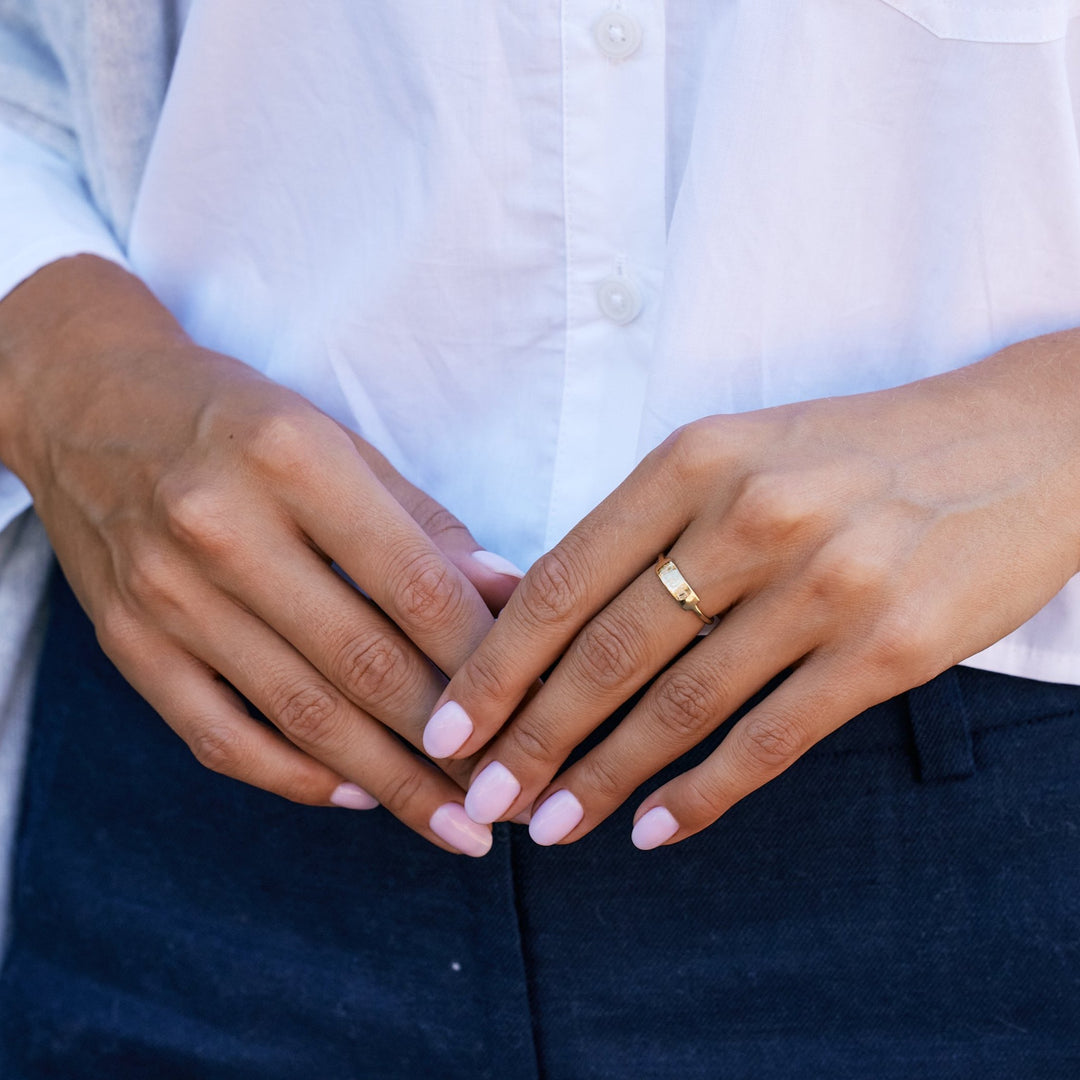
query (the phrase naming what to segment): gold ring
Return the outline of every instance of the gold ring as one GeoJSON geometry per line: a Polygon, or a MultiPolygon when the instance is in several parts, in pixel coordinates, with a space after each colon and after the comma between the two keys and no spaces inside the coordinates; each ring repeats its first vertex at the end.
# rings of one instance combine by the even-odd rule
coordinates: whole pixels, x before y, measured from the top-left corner
{"type": "Polygon", "coordinates": [[[661,553],[655,568],[656,574],[669,593],[683,609],[694,613],[707,625],[712,625],[716,619],[704,615],[699,606],[699,598],[672,560],[661,553]]]}

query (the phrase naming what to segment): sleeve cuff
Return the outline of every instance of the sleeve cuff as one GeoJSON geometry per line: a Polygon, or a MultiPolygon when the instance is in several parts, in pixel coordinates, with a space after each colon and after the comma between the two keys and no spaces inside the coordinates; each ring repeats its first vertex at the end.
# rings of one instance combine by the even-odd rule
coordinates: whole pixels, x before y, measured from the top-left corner
{"type": "Polygon", "coordinates": [[[126,266],[123,250],[108,226],[92,202],[84,181],[65,159],[10,128],[0,123],[0,238],[0,299],[42,266],[61,258],[82,253],[94,254],[126,266]]]}
{"type": "MultiPolygon", "coordinates": [[[[126,266],[123,250],[91,200],[84,180],[63,157],[0,123],[0,299],[43,266],[64,257],[83,253],[94,254],[126,266]]],[[[32,503],[28,491],[12,473],[0,466],[0,530],[32,503]]]]}

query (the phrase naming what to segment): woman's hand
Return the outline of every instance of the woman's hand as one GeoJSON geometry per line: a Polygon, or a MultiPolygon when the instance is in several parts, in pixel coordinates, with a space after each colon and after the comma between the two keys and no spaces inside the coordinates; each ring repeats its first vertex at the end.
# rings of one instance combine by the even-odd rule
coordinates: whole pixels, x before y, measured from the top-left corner
{"type": "Polygon", "coordinates": [[[791,673],[737,722],[707,760],[650,794],[637,811],[633,840],[643,849],[683,839],[712,823],[739,799],[771,780],[820,739],[866,708],[925,681],[1004,636],[1039,610],[1080,567],[1080,333],[1071,332],[1025,342],[971,367],[892,390],[701,420],[678,431],[527,574],[486,640],[453,677],[427,730],[426,741],[438,743],[447,730],[469,733],[455,753],[479,755],[465,806],[482,823],[530,812],[532,837],[541,844],[577,840],[657,772],[694,746],[780,673],[791,673]],[[720,616],[713,631],[678,661],[671,663],[702,629],[701,620],[674,600],[654,571],[660,551],[667,553],[698,595],[704,614],[720,616]],[[641,701],[603,741],[551,782],[569,752],[646,682],[661,673],[641,701]],[[536,677],[558,660],[541,691],[527,697],[536,677]]]}
{"type": "Polygon", "coordinates": [[[419,744],[423,724],[446,682],[486,633],[518,579],[472,557],[478,546],[461,523],[399,476],[377,452],[299,397],[238,362],[195,346],[145,288],[118,267],[86,256],[56,263],[33,276],[0,304],[0,455],[27,484],[65,572],[113,662],[208,767],[301,803],[367,808],[381,802],[417,832],[447,849],[482,855],[490,844],[490,829],[465,818],[460,787],[398,740],[419,744]],[[235,690],[275,724],[277,731],[250,717],[235,690]],[[354,589],[331,565],[336,563],[369,598],[354,589]]]}

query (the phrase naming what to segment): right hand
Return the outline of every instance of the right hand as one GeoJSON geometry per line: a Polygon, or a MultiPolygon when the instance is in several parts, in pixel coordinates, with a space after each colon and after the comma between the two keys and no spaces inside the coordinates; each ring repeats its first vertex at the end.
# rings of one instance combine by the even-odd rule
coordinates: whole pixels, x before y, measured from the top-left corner
{"type": "MultiPolygon", "coordinates": [[[[0,303],[0,456],[29,487],[64,571],[115,665],[209,768],[303,804],[367,807],[379,801],[416,832],[445,849],[480,855],[490,846],[490,829],[467,821],[461,787],[398,739],[420,747],[423,726],[446,681],[482,639],[517,582],[471,557],[479,546],[451,514],[403,479],[377,451],[304,400],[237,360],[197,347],[139,281],[105,261],[86,256],[58,261],[33,275],[0,303]],[[237,691],[276,726],[276,731],[249,715],[237,691]],[[342,569],[370,601],[333,569],[342,569]]],[[[448,764],[464,780],[469,763],[448,764]]]]}

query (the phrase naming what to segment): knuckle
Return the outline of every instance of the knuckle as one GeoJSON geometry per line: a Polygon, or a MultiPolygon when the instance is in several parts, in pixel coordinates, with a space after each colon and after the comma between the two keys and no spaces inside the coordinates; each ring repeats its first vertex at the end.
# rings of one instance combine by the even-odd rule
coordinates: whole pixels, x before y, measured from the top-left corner
{"type": "Polygon", "coordinates": [[[143,634],[136,619],[122,606],[114,604],[95,616],[95,633],[96,639],[103,652],[115,662],[121,663],[136,654],[143,634]]]}
{"type": "Polygon", "coordinates": [[[414,625],[432,625],[455,618],[463,607],[464,599],[462,585],[441,556],[434,552],[425,551],[413,557],[402,569],[401,583],[396,593],[396,599],[402,618],[414,625]]]}
{"type": "Polygon", "coordinates": [[[233,530],[230,524],[231,513],[229,501],[220,489],[199,485],[189,485],[184,487],[166,486],[159,492],[159,500],[169,534],[185,546],[205,554],[223,553],[231,549],[234,541],[233,530]]]}
{"type": "Polygon", "coordinates": [[[125,587],[130,598],[143,608],[170,606],[175,604],[178,592],[175,560],[169,559],[161,549],[150,545],[145,545],[132,555],[126,568],[125,587]]]}
{"type": "Polygon", "coordinates": [[[650,462],[673,474],[676,479],[687,482],[695,482],[709,466],[716,454],[718,443],[718,426],[708,419],[687,423],[676,429],[650,456],[650,462]]]}
{"type": "Polygon", "coordinates": [[[464,680],[467,684],[467,697],[472,700],[509,705],[522,695],[508,681],[508,669],[499,663],[496,657],[483,645],[466,661],[466,667],[454,677],[459,681],[464,680]]]}
{"type": "Polygon", "coordinates": [[[516,761],[526,761],[529,765],[541,767],[537,770],[552,772],[560,764],[563,756],[557,739],[545,723],[538,718],[530,717],[525,721],[519,721],[509,728],[506,737],[510,745],[507,757],[516,761]]]}
{"type": "Polygon", "coordinates": [[[563,550],[556,547],[540,558],[518,588],[519,602],[532,618],[542,625],[558,624],[571,620],[580,610],[579,598],[581,593],[577,583],[577,576],[571,561],[563,550]]]}
{"type": "Polygon", "coordinates": [[[717,711],[714,705],[714,689],[698,673],[676,669],[660,680],[656,687],[655,707],[663,727],[679,742],[698,741],[714,728],[718,720],[717,711]]]}
{"type": "Polygon", "coordinates": [[[575,653],[584,679],[592,685],[604,689],[616,689],[635,679],[641,666],[636,645],[640,634],[620,617],[605,610],[581,631],[575,653]]]}
{"type": "Polygon", "coordinates": [[[413,517],[423,532],[436,541],[449,536],[456,536],[468,537],[468,531],[462,523],[449,511],[439,504],[428,500],[414,512],[413,517]]]}
{"type": "Polygon", "coordinates": [[[627,778],[610,757],[599,752],[588,756],[581,762],[581,786],[605,802],[620,802],[627,792],[628,784],[627,778]]]}
{"type": "Polygon", "coordinates": [[[294,742],[312,746],[326,745],[340,735],[343,721],[343,712],[336,696],[325,688],[314,684],[308,684],[298,687],[291,687],[273,704],[272,713],[278,725],[294,742]]]}
{"type": "Polygon", "coordinates": [[[259,472],[275,477],[287,477],[294,480],[307,472],[312,462],[313,430],[312,418],[298,412],[282,412],[256,419],[247,435],[243,448],[245,460],[259,472]]]}
{"type": "Polygon", "coordinates": [[[913,605],[894,607],[880,619],[869,635],[866,647],[869,663],[887,680],[891,680],[903,690],[921,684],[936,675],[942,666],[938,659],[943,652],[934,638],[925,616],[920,614],[913,605]]]}
{"type": "MultiPolygon", "coordinates": [[[[688,772],[679,779],[684,791],[680,793],[681,801],[693,808],[694,821],[700,825],[713,821],[731,804],[732,796],[729,789],[715,772],[706,768],[698,768],[688,772]]],[[[691,822],[680,819],[680,823],[685,826],[691,822]]]]}
{"type": "Polygon", "coordinates": [[[754,544],[773,543],[786,538],[817,516],[817,510],[803,485],[792,482],[791,478],[772,472],[759,472],[746,477],[741,486],[732,509],[732,526],[737,536],[754,544]]]}
{"type": "Polygon", "coordinates": [[[243,740],[236,728],[224,723],[208,724],[192,736],[189,746],[196,760],[204,767],[211,771],[225,775],[232,775],[237,772],[243,757],[243,740]]]}
{"type": "Polygon", "coordinates": [[[376,708],[404,694],[408,689],[410,665],[404,651],[397,642],[384,634],[366,639],[349,641],[339,656],[335,669],[340,672],[341,685],[350,689],[356,700],[368,707],[376,708]]]}
{"type": "Polygon", "coordinates": [[[837,542],[825,547],[815,560],[813,576],[817,593],[827,599],[854,599],[865,600],[872,596],[884,594],[889,578],[889,567],[879,551],[851,542],[837,542]]]}
{"type": "Polygon", "coordinates": [[[376,793],[380,803],[393,814],[400,817],[419,799],[424,786],[424,776],[415,770],[403,770],[393,774],[383,780],[376,793]]]}
{"type": "Polygon", "coordinates": [[[800,756],[808,746],[801,731],[789,718],[768,713],[759,713],[747,716],[736,729],[739,733],[736,743],[742,757],[754,771],[770,773],[780,771],[800,756]]]}

